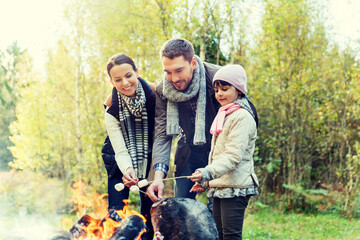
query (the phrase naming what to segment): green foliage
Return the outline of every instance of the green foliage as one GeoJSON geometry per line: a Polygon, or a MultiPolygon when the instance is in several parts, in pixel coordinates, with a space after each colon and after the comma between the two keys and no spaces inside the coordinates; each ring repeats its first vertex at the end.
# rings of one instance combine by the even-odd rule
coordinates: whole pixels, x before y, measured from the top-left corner
{"type": "Polygon", "coordinates": [[[18,45],[17,42],[15,42],[7,48],[5,52],[0,51],[0,113],[1,111],[0,120],[0,169],[9,170],[8,163],[12,161],[13,157],[11,153],[8,149],[12,144],[9,139],[10,134],[9,127],[11,123],[16,119],[15,111],[18,95],[17,70],[19,62],[23,53],[23,52],[18,45]]]}
{"type": "MultiPolygon", "coordinates": [[[[255,168],[260,180],[260,193],[256,207],[266,209],[276,206],[282,210],[316,212],[337,212],[349,218],[359,217],[359,166],[360,62],[357,51],[352,48],[341,50],[327,38],[321,6],[316,0],[274,0],[264,1],[265,10],[259,34],[250,40],[247,36],[252,30],[248,20],[249,10],[241,0],[219,0],[193,1],[166,0],[151,1],[137,0],[132,2],[126,1],[75,0],[69,1],[65,15],[71,27],[70,33],[60,39],[56,48],[49,51],[45,75],[34,72],[30,58],[25,55],[19,59],[14,57],[11,65],[0,68],[0,111],[6,113],[0,117],[0,144],[0,155],[9,145],[6,141],[11,133],[13,161],[10,166],[15,169],[28,169],[52,178],[62,179],[65,185],[81,180],[96,193],[106,193],[106,175],[101,156],[101,147],[106,134],[103,118],[104,110],[102,104],[111,91],[106,70],[107,60],[116,53],[124,53],[133,58],[143,78],[151,82],[159,82],[163,76],[158,51],[166,39],[174,37],[184,37],[194,43],[196,53],[207,61],[220,64],[237,63],[244,65],[248,76],[249,97],[256,105],[260,118],[255,156],[255,168]],[[11,78],[16,85],[9,85],[11,78]]],[[[253,232],[258,239],[274,237],[266,232],[253,232]]],[[[173,183],[168,180],[166,194],[172,195],[173,183]]],[[[15,46],[11,51],[15,57],[22,52],[15,46]]],[[[3,66],[5,53],[0,53],[0,61],[3,66]]],[[[136,198],[131,195],[134,205],[138,205],[136,198]]],[[[204,202],[204,194],[198,198],[204,202]]],[[[5,162],[11,160],[10,154],[5,162]]]]}
{"type": "Polygon", "coordinates": [[[321,183],[336,182],[345,187],[350,181],[353,188],[356,176],[349,171],[355,163],[348,163],[346,155],[353,156],[355,152],[353,146],[359,140],[357,120],[359,116],[359,62],[351,51],[346,50],[342,54],[335,46],[330,46],[327,40],[319,6],[312,1],[289,1],[275,0],[266,2],[265,13],[262,24],[262,32],[258,37],[259,44],[255,48],[252,53],[254,57],[250,60],[248,69],[250,95],[258,107],[260,119],[257,159],[261,159],[261,163],[257,164],[260,177],[263,201],[270,204],[273,199],[267,197],[271,193],[275,193],[275,198],[282,199],[284,209],[296,209],[300,206],[305,206],[312,196],[306,189],[320,189],[321,183]]]}
{"type": "Polygon", "coordinates": [[[356,239],[360,233],[358,226],[360,223],[358,219],[350,220],[341,217],[335,214],[327,215],[329,214],[302,214],[290,213],[286,214],[277,212],[275,209],[266,209],[255,212],[247,210],[245,217],[243,232],[243,239],[262,239],[266,240],[273,239],[346,239],[356,239]]]}

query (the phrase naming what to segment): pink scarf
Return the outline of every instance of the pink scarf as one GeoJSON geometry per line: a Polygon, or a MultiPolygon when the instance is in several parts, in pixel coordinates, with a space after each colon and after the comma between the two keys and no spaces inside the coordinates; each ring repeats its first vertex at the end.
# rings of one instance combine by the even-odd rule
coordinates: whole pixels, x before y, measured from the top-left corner
{"type": "Polygon", "coordinates": [[[216,136],[222,131],[225,119],[226,116],[237,110],[241,108],[242,107],[238,104],[234,103],[230,103],[226,105],[221,107],[220,108],[212,124],[210,131],[210,133],[214,135],[215,134],[216,136]]]}

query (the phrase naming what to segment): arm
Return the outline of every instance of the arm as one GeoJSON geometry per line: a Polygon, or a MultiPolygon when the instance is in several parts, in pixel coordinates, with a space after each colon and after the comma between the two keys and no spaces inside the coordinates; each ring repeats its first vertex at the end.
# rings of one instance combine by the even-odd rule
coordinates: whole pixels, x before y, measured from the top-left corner
{"type": "Polygon", "coordinates": [[[227,135],[226,137],[226,141],[221,143],[224,147],[224,151],[219,154],[213,155],[213,159],[211,164],[204,168],[209,171],[212,179],[218,178],[226,174],[234,169],[242,160],[245,154],[249,144],[251,138],[256,130],[256,125],[251,115],[245,110],[240,109],[232,114],[237,114],[233,118],[229,119],[225,123],[223,131],[226,131],[227,135]]]}
{"type": "Polygon", "coordinates": [[[129,187],[130,186],[136,184],[137,180],[136,173],[133,168],[131,158],[126,147],[125,143],[119,124],[118,120],[110,114],[105,111],[105,123],[108,135],[113,148],[115,153],[115,159],[119,168],[123,174],[123,180],[125,185],[129,187]]]}
{"type": "Polygon", "coordinates": [[[167,135],[166,132],[167,105],[167,101],[162,96],[161,92],[162,88],[158,86],[162,83],[160,83],[157,87],[156,96],[155,119],[155,128],[154,139],[152,159],[154,168],[154,171],[161,170],[164,172],[165,176],[167,175],[167,170],[156,168],[156,164],[164,164],[168,169],[170,157],[171,143],[172,137],[167,135]],[[160,88],[160,90],[157,89],[160,88]]]}
{"type": "MultiPolygon", "coordinates": [[[[148,187],[147,192],[148,196],[155,202],[159,200],[163,197],[164,185],[162,180],[166,177],[169,164],[170,157],[171,143],[172,137],[166,135],[166,108],[167,104],[166,100],[161,97],[157,88],[156,95],[155,120],[155,132],[153,148],[152,152],[152,156],[154,175],[154,182],[148,187]]],[[[156,87],[158,88],[162,83],[161,83],[156,87]]],[[[161,93],[161,86],[160,91],[161,93]]]]}

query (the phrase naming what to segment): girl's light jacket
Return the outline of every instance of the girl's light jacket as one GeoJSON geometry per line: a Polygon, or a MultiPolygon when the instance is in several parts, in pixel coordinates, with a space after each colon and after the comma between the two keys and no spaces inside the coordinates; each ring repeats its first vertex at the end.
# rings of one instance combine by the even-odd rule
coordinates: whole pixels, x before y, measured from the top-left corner
{"type": "Polygon", "coordinates": [[[254,165],[253,156],[257,134],[256,124],[254,119],[248,111],[242,108],[241,108],[226,116],[222,132],[220,132],[218,136],[213,135],[211,146],[211,151],[209,155],[209,164],[205,168],[210,171],[211,176],[213,180],[209,180],[209,187],[218,187],[243,188],[247,188],[253,185],[258,186],[259,182],[254,170],[254,165]]]}

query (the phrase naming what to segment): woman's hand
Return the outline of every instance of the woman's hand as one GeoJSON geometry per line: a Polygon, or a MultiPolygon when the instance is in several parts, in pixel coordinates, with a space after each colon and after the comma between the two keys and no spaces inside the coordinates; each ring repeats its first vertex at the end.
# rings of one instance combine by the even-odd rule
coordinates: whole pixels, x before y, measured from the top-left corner
{"type": "Polygon", "coordinates": [[[194,182],[201,182],[203,177],[202,173],[200,171],[196,170],[191,176],[187,177],[189,179],[194,182]]]}
{"type": "Polygon", "coordinates": [[[129,167],[123,175],[122,179],[124,184],[126,187],[130,187],[134,185],[139,181],[136,174],[135,170],[131,167],[129,167]]]}

